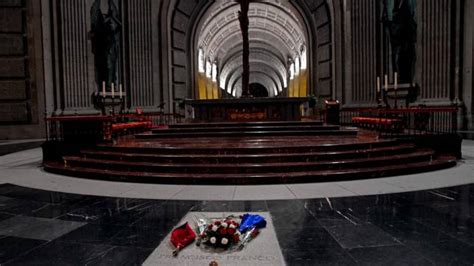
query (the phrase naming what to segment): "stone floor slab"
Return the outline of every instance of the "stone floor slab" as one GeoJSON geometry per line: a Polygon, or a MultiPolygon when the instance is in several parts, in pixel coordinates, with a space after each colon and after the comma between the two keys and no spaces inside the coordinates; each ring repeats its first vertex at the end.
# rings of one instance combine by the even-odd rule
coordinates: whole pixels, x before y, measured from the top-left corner
{"type": "MultiPolygon", "coordinates": [[[[147,259],[143,265],[203,265],[207,266],[211,261],[215,261],[220,265],[270,265],[275,266],[280,265],[284,265],[284,260],[278,242],[269,212],[262,212],[257,214],[264,216],[267,221],[267,228],[263,229],[258,237],[248,244],[242,251],[233,253],[213,253],[202,249],[193,244],[182,250],[177,258],[172,256],[173,248],[169,241],[169,234],[160,245],[147,259]]],[[[197,214],[199,215],[203,214],[207,217],[220,217],[240,213],[191,212],[184,217],[180,223],[188,222],[193,223],[192,217],[197,214]]]]}
{"type": "Polygon", "coordinates": [[[0,222],[0,235],[40,240],[46,240],[51,241],[85,225],[85,223],[68,221],[57,220],[42,218],[22,216],[16,216],[9,219],[4,220],[0,222]]]}

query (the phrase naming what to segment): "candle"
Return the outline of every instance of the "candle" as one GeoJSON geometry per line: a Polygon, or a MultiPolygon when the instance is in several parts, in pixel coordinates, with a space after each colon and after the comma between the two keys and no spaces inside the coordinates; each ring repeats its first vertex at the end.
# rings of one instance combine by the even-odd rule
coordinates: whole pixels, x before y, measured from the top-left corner
{"type": "Polygon", "coordinates": [[[114,83],[112,83],[111,86],[111,93],[113,99],[114,97],[114,92],[115,94],[114,89],[114,83]]]}
{"type": "Polygon", "coordinates": [[[103,81],[102,86],[102,94],[105,99],[106,96],[106,85],[105,81],[103,81]]]}
{"type": "Polygon", "coordinates": [[[385,89],[387,92],[388,88],[388,75],[386,75],[384,76],[385,82],[385,89]]]}
{"type": "Polygon", "coordinates": [[[377,77],[377,93],[380,93],[380,84],[381,86],[380,81],[380,77],[377,77]]]}
{"type": "Polygon", "coordinates": [[[394,74],[394,90],[397,90],[398,80],[398,74],[396,71],[394,74]]]}
{"type": "Polygon", "coordinates": [[[120,99],[122,99],[123,93],[123,89],[122,84],[120,84],[119,89],[119,95],[120,99]]]}

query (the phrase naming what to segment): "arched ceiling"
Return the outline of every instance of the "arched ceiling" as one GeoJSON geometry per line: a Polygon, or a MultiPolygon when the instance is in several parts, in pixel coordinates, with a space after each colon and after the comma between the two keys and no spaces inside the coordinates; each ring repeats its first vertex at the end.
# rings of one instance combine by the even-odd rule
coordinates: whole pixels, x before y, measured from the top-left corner
{"type": "MultiPolygon", "coordinates": [[[[255,73],[265,73],[266,76],[270,77],[273,81],[275,85],[274,87],[277,89],[275,94],[269,91],[269,96],[275,96],[283,90],[283,83],[279,75],[271,65],[266,62],[260,61],[253,61],[249,63],[251,68],[250,73],[250,77],[255,73]]],[[[225,88],[226,91],[231,94],[235,89],[235,80],[241,79],[243,70],[240,68],[235,68],[234,71],[228,74],[228,78],[225,82],[225,87],[221,83],[221,88],[225,88]]],[[[254,79],[253,82],[260,83],[254,79]]],[[[262,83],[264,82],[259,82],[262,83]]]]}
{"type": "MultiPolygon", "coordinates": [[[[266,50],[256,49],[250,49],[249,63],[255,67],[257,66],[253,63],[259,63],[268,67],[271,72],[276,74],[280,83],[284,85],[279,87],[284,88],[287,72],[284,62],[280,61],[275,55],[271,53],[266,50]]],[[[241,68],[242,62],[242,52],[241,50],[229,57],[229,60],[224,61],[224,64],[220,68],[220,84],[222,88],[226,88],[228,92],[227,84],[227,80],[231,73],[237,69],[241,68]]],[[[259,69],[250,68],[250,71],[259,69]]]]}
{"type": "MultiPolygon", "coordinates": [[[[251,2],[249,8],[250,69],[252,82],[263,84],[269,91],[269,95],[276,96],[286,85],[288,76],[287,65],[288,58],[294,58],[300,55],[302,46],[306,46],[306,35],[302,24],[288,0],[261,0],[251,2]]],[[[220,87],[229,92],[235,91],[236,81],[241,78],[242,68],[242,36],[238,16],[240,4],[234,1],[226,0],[216,0],[214,4],[207,10],[203,17],[207,18],[200,26],[196,50],[202,48],[204,57],[213,62],[217,62],[219,66],[219,75],[220,87]]]]}
{"type": "MultiPolygon", "coordinates": [[[[267,90],[269,95],[269,97],[273,97],[277,95],[278,95],[277,86],[274,80],[267,73],[261,72],[251,72],[250,75],[249,79],[249,83],[259,83],[264,86],[267,90]]],[[[233,89],[232,94],[235,97],[240,97],[242,94],[242,77],[241,77],[235,81],[235,84],[233,89]]]]}

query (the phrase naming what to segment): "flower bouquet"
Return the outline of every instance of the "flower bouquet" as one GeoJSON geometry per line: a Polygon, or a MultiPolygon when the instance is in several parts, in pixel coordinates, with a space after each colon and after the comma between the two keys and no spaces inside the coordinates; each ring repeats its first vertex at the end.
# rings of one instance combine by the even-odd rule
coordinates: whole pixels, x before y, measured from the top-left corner
{"type": "Polygon", "coordinates": [[[201,233],[200,237],[203,243],[210,247],[217,248],[227,249],[233,245],[239,243],[240,239],[240,232],[238,231],[239,223],[229,217],[221,220],[215,220],[208,224],[204,231],[201,233]]]}

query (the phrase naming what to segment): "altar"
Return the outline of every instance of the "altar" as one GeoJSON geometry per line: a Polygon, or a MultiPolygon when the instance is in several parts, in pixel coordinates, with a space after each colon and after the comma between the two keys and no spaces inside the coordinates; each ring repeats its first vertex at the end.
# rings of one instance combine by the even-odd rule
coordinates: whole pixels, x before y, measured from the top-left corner
{"type": "Polygon", "coordinates": [[[196,122],[235,122],[258,121],[297,121],[301,120],[301,108],[304,103],[308,102],[309,98],[250,98],[207,100],[185,100],[186,112],[186,116],[196,122]]]}

